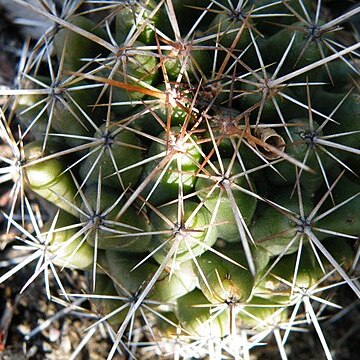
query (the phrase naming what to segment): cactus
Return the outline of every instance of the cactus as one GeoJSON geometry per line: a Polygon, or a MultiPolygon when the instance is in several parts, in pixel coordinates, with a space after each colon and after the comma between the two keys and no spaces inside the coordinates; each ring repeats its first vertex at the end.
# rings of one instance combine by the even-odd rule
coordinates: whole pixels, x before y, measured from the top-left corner
{"type": "MultiPolygon", "coordinates": [[[[0,183],[12,186],[11,197],[3,212],[7,234],[15,233],[28,251],[27,258],[0,276],[0,284],[34,261],[38,265],[23,286],[28,287],[43,272],[47,297],[58,291],[70,308],[79,298],[89,300],[95,326],[106,326],[112,349],[102,357],[145,358],[146,353],[162,358],[248,358],[258,345],[270,342],[273,334],[281,359],[287,359],[285,345],[298,325],[315,329],[326,358],[332,358],[330,347],[321,328],[321,315],[315,303],[333,306],[326,293],[344,283],[360,298],[360,287],[357,281],[359,224],[359,167],[360,143],[359,44],[358,22],[360,6],[339,9],[327,7],[326,2],[301,0],[217,0],[186,1],[174,0],[102,1],[59,1],[46,8],[21,0],[10,0],[48,19],[54,25],[30,48],[23,50],[16,85],[0,89],[4,105],[0,110],[0,136],[8,152],[0,155],[0,183]],[[62,272],[76,270],[85,274],[87,286],[67,292],[61,280],[62,272]],[[51,273],[59,289],[49,288],[51,273]],[[34,203],[40,204],[40,214],[35,214],[34,203]]],[[[80,343],[73,354],[80,352],[85,343],[80,343]]]]}

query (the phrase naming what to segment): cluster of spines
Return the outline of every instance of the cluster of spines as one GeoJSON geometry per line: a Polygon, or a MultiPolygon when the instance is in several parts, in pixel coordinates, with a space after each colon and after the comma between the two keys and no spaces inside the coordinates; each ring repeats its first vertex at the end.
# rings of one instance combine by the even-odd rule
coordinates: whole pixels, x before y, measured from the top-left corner
{"type": "MultiPolygon", "coordinates": [[[[359,223],[356,215],[358,188],[356,169],[359,142],[358,43],[347,45],[338,42],[335,29],[359,13],[358,7],[332,19],[323,18],[321,2],[299,1],[202,1],[197,5],[175,1],[140,1],[98,5],[88,11],[65,0],[61,15],[15,0],[54,21],[54,26],[25,57],[19,88],[0,91],[0,95],[12,95],[7,110],[11,124],[2,110],[1,135],[13,152],[13,158],[2,157],[2,182],[13,180],[13,201],[4,216],[33,252],[28,259],[0,278],[1,283],[31,261],[38,261],[37,269],[26,285],[44,271],[49,295],[48,278],[50,269],[65,294],[55,266],[85,269],[92,277],[87,298],[92,300],[94,311],[100,314],[99,324],[109,322],[114,328],[110,334],[114,342],[109,358],[117,351],[129,352],[134,320],[140,317],[147,326],[151,341],[165,338],[182,338],[184,356],[205,340],[199,354],[214,345],[234,356],[248,356],[249,349],[262,341],[265,335],[274,334],[282,358],[286,358],[284,346],[290,331],[307,320],[297,316],[301,303],[317,331],[327,357],[331,356],[310,300],[334,304],[316,295],[335,285],[332,280],[334,271],[360,296],[360,290],[353,277],[359,254],[354,252],[353,244],[359,235],[359,223]],[[26,194],[31,190],[54,204],[52,219],[40,228],[26,194]],[[24,224],[27,212],[35,232],[29,234],[24,224]],[[18,200],[23,222],[14,221],[18,200]],[[158,328],[156,334],[151,331],[153,321],[158,328]],[[13,135],[15,121],[19,130],[13,135]]],[[[67,294],[66,299],[73,299],[81,295],[67,294]]]]}

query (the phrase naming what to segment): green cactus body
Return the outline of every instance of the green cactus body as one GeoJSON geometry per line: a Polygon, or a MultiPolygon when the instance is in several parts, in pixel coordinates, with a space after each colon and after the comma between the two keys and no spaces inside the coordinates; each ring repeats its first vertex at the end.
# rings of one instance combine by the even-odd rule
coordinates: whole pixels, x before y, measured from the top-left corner
{"type": "Polygon", "coordinates": [[[161,244],[165,244],[154,253],[154,259],[161,263],[171,248],[174,241],[178,241],[178,245],[176,253],[176,261],[179,263],[190,259],[203,253],[207,250],[205,246],[212,246],[216,242],[217,234],[216,227],[209,226],[211,215],[209,211],[204,207],[198,208],[198,204],[192,201],[184,201],[184,218],[181,225],[178,222],[178,208],[177,204],[167,205],[161,208],[162,212],[174,223],[174,227],[170,228],[164,220],[154,213],[150,213],[150,222],[153,230],[157,232],[167,230],[167,234],[153,235],[151,249],[157,249],[161,244]]]}
{"type": "MultiPolygon", "coordinates": [[[[150,280],[157,269],[156,263],[148,263],[142,264],[136,267],[142,258],[129,258],[127,254],[106,250],[106,257],[117,293],[121,296],[129,297],[130,293],[132,297],[138,295],[150,280]]],[[[187,283],[179,277],[175,275],[171,275],[164,271],[157,280],[147,298],[148,299],[156,302],[156,307],[158,307],[163,311],[168,311],[172,309],[177,299],[191,291],[195,288],[195,284],[187,283]]]]}
{"type": "Polygon", "coordinates": [[[83,205],[83,210],[89,212],[86,214],[80,212],[80,220],[85,222],[89,228],[89,232],[87,238],[88,243],[101,249],[115,249],[127,252],[146,252],[152,235],[149,235],[150,227],[147,215],[143,212],[138,212],[138,209],[133,206],[129,207],[125,213],[119,217],[118,214],[124,204],[125,200],[118,201],[114,195],[118,192],[113,188],[107,187],[103,187],[99,195],[97,187],[93,185],[88,187],[85,192],[87,203],[83,205]]]}
{"type": "MultiPolygon", "coordinates": [[[[210,212],[216,211],[215,223],[219,237],[230,242],[240,241],[240,236],[238,227],[235,218],[239,211],[245,224],[250,224],[253,215],[256,207],[256,199],[238,189],[238,187],[248,188],[247,180],[243,177],[232,178],[230,177],[241,172],[241,167],[236,163],[231,169],[229,176],[230,178],[229,185],[236,203],[232,204],[227,193],[218,176],[214,175],[213,179],[205,177],[199,177],[196,182],[195,188],[199,198],[210,212]]],[[[229,167],[230,159],[223,159],[222,164],[226,170],[229,167]]],[[[204,171],[214,173],[209,165],[204,171]]],[[[214,166],[219,170],[219,163],[214,161],[214,166]]]]}
{"type": "Polygon", "coordinates": [[[97,183],[100,169],[102,177],[102,184],[109,186],[116,187],[120,186],[124,189],[130,185],[134,185],[138,182],[142,168],[143,167],[135,165],[142,159],[142,153],[140,140],[133,133],[128,130],[117,127],[109,129],[104,123],[95,134],[95,137],[104,141],[99,146],[102,148],[97,152],[93,152],[92,148],[89,149],[89,154],[80,167],[80,174],[83,180],[86,180],[87,184],[92,184],[97,183]]]}
{"type": "MultiPolygon", "coordinates": [[[[54,38],[54,47],[59,61],[63,56],[64,60],[63,66],[65,70],[77,71],[87,63],[82,58],[96,57],[100,54],[104,54],[105,52],[101,46],[95,45],[92,41],[69,29],[60,29],[56,34],[54,38]],[[72,51],[76,48],[76,52],[72,51]]],[[[90,32],[102,38],[107,38],[106,33],[103,29],[99,28],[95,22],[84,16],[74,16],[68,19],[68,22],[82,29],[90,32]]]]}
{"type": "Polygon", "coordinates": [[[47,108],[47,113],[51,120],[51,126],[61,137],[70,147],[74,147],[88,143],[83,137],[89,137],[93,135],[95,126],[100,124],[103,111],[100,107],[92,108],[96,101],[99,94],[99,90],[86,82],[79,82],[76,86],[84,87],[84,91],[73,91],[62,85],[52,84],[54,94],[51,93],[50,104],[47,108]]]}
{"type": "Polygon", "coordinates": [[[356,280],[359,264],[360,207],[359,160],[360,151],[359,86],[359,44],[356,32],[360,6],[350,8],[349,1],[271,0],[206,0],[34,1],[10,0],[40,14],[52,24],[39,38],[13,53],[21,57],[14,85],[0,85],[0,155],[1,219],[5,220],[3,237],[26,249],[16,261],[6,259],[11,244],[6,243],[1,263],[13,268],[1,270],[0,284],[36,260],[25,288],[44,271],[47,299],[55,299],[86,318],[88,330],[73,347],[72,359],[78,355],[95,358],[86,343],[100,329],[101,335],[108,334],[112,350],[102,358],[122,357],[142,359],[167,357],[197,359],[276,357],[261,350],[273,335],[283,360],[295,342],[290,333],[299,327],[316,331],[328,360],[333,353],[319,322],[336,311],[332,301],[344,306],[342,288],[344,283],[360,299],[360,290],[356,280]],[[79,308],[76,297],[88,298],[79,308]],[[80,272],[86,281],[74,279],[80,272]]]}
{"type": "MultiPolygon", "coordinates": [[[[333,257],[342,267],[347,270],[351,269],[354,264],[354,257],[355,255],[353,246],[351,242],[344,241],[344,239],[336,237],[329,237],[322,240],[322,244],[324,245],[326,249],[333,257]]],[[[326,270],[331,270],[331,265],[326,257],[322,256],[321,259],[323,265],[326,270]]],[[[338,278],[338,274],[334,274],[334,278],[338,278]]]]}
{"type": "Polygon", "coordinates": [[[24,150],[27,164],[28,164],[24,169],[26,180],[26,184],[35,192],[50,202],[54,203],[60,208],[75,215],[76,215],[76,212],[69,203],[76,203],[76,194],[77,190],[74,182],[69,172],[66,172],[66,164],[58,158],[43,160],[40,159],[45,155],[43,155],[42,142],[34,142],[27,145],[24,150]]]}
{"type": "Polygon", "coordinates": [[[94,257],[94,249],[85,240],[82,236],[76,236],[78,231],[76,226],[77,222],[77,219],[68,213],[61,211],[56,219],[55,225],[53,228],[53,220],[47,222],[42,229],[46,236],[52,252],[55,256],[54,263],[60,266],[72,267],[87,270],[92,268],[94,257]]]}
{"type": "MultiPolygon", "coordinates": [[[[339,182],[334,193],[334,199],[339,206],[342,202],[346,202],[341,206],[320,219],[315,223],[316,227],[329,230],[329,231],[356,236],[360,235],[360,220],[357,212],[360,206],[360,185],[354,183],[344,176],[339,182]]],[[[327,211],[331,210],[332,206],[328,204],[326,205],[327,211]]],[[[320,234],[320,238],[326,237],[326,234],[320,234]]]]}
{"type": "MultiPolygon", "coordinates": [[[[360,120],[360,94],[355,91],[346,96],[346,93],[331,93],[323,91],[314,92],[314,100],[317,99],[317,108],[321,111],[328,115],[338,106],[338,110],[330,117],[333,121],[328,123],[324,128],[324,134],[329,135],[334,135],[339,134],[339,136],[335,138],[335,142],[351,147],[357,148],[360,141],[360,130],[359,126],[360,120]],[[327,98],[327,102],[323,100],[327,98]]],[[[341,159],[345,161],[347,157],[351,157],[350,153],[335,149],[331,151],[336,154],[341,159]]]]}
{"type": "Polygon", "coordinates": [[[226,48],[230,48],[235,40],[235,48],[240,49],[245,49],[251,40],[249,33],[248,27],[251,27],[251,20],[246,24],[244,24],[244,20],[246,17],[246,12],[242,13],[238,13],[235,11],[224,11],[224,12],[217,14],[210,25],[209,29],[213,33],[220,33],[219,40],[220,44],[226,48]],[[242,31],[238,41],[236,41],[236,37],[240,31],[241,31],[242,31]],[[241,30],[243,24],[244,28],[241,30]]]}
{"type": "Polygon", "coordinates": [[[281,56],[290,42],[294,33],[293,29],[295,29],[295,35],[292,46],[287,58],[286,66],[290,71],[292,67],[302,67],[316,61],[329,54],[329,50],[321,43],[323,41],[322,37],[331,39],[331,33],[326,35],[321,33],[320,28],[322,24],[320,23],[312,27],[307,24],[300,22],[292,24],[290,28],[283,29],[271,37],[265,42],[263,42],[264,46],[263,50],[266,55],[266,60],[270,63],[273,61],[279,60],[279,55],[281,56]],[[322,51],[318,50],[321,46],[322,51]]]}
{"type": "Polygon", "coordinates": [[[184,44],[183,49],[174,49],[164,54],[167,58],[165,65],[169,79],[175,81],[180,73],[185,74],[192,80],[196,79],[195,74],[207,74],[210,70],[211,61],[211,57],[203,50],[191,50],[191,45],[185,46],[184,44]]]}
{"type": "Polygon", "coordinates": [[[259,297],[254,296],[251,300],[243,309],[239,311],[238,316],[244,326],[251,327],[249,328],[256,327],[260,329],[265,329],[272,326],[286,322],[287,318],[287,313],[286,308],[276,303],[276,297],[272,299],[267,299],[259,297]]]}
{"type": "Polygon", "coordinates": [[[241,251],[232,251],[230,254],[225,252],[224,254],[225,258],[221,258],[216,254],[208,251],[197,258],[198,265],[192,265],[198,276],[200,287],[203,293],[210,302],[215,303],[231,303],[244,302],[250,297],[254,282],[253,278],[249,271],[239,265],[246,264],[246,260],[241,251]],[[237,262],[232,264],[231,260],[237,262]]]}
{"type": "MultiPolygon", "coordinates": [[[[322,131],[317,131],[318,125],[314,124],[313,129],[309,128],[308,120],[304,118],[305,119],[294,119],[289,121],[288,131],[291,137],[291,141],[288,139],[285,152],[300,161],[304,161],[316,172],[311,174],[307,172],[301,173],[300,182],[305,192],[312,195],[323,183],[323,178],[322,169],[327,170],[334,166],[334,161],[327,155],[322,152],[317,144],[317,138],[323,135],[322,131]],[[320,166],[318,158],[320,159],[321,167],[320,166]]],[[[274,172],[274,169],[266,169],[267,177],[272,184],[285,186],[296,181],[296,174],[294,170],[294,166],[283,160],[282,162],[274,166],[278,173],[274,172]]],[[[282,130],[281,134],[285,138],[288,136],[282,130]]]]}
{"type": "Polygon", "coordinates": [[[311,249],[307,245],[302,251],[298,267],[294,267],[297,260],[297,254],[285,255],[272,269],[270,273],[264,277],[264,275],[267,271],[266,269],[258,277],[263,279],[257,286],[254,292],[257,296],[264,298],[272,298],[277,303],[285,304],[291,302],[291,284],[294,284],[296,288],[293,290],[295,294],[310,288],[315,285],[320,278],[324,275],[320,266],[311,249]]]}
{"type": "Polygon", "coordinates": [[[196,305],[206,305],[208,302],[207,298],[202,294],[200,290],[196,289],[177,300],[177,316],[181,325],[187,333],[193,336],[199,337],[206,337],[219,338],[229,334],[229,318],[227,312],[223,312],[217,316],[211,316],[209,307],[196,307],[196,305]]]}
{"type": "Polygon", "coordinates": [[[115,289],[113,281],[107,276],[102,274],[97,274],[96,285],[94,293],[98,296],[91,299],[91,303],[95,313],[101,316],[109,316],[107,321],[115,328],[120,326],[124,320],[126,316],[127,310],[124,301],[120,299],[115,289]],[[100,297],[104,295],[107,298],[100,297]]]}
{"type": "MultiPolygon", "coordinates": [[[[18,97],[16,103],[16,108],[15,110],[22,124],[26,127],[27,131],[31,131],[34,135],[36,140],[42,140],[47,126],[47,114],[45,106],[44,107],[45,96],[40,94],[26,94],[18,97]]],[[[22,84],[23,89],[40,89],[43,87],[41,85],[29,79],[25,79],[22,84]]],[[[44,76],[37,76],[35,81],[39,81],[43,84],[49,85],[49,78],[44,76]]]]}
{"type": "MultiPolygon", "coordinates": [[[[145,47],[141,42],[137,42],[133,45],[135,49],[119,48],[119,54],[114,55],[110,55],[108,59],[109,63],[105,68],[113,67],[117,70],[112,77],[112,80],[126,84],[133,85],[140,87],[139,91],[126,89],[113,86],[112,89],[111,98],[114,105],[113,109],[118,114],[123,115],[132,110],[135,105],[134,102],[140,101],[146,96],[141,90],[141,88],[156,83],[158,76],[157,68],[158,60],[152,53],[146,50],[137,50],[137,48],[145,47]],[[122,105],[123,102],[132,104],[129,105],[122,105]]],[[[100,72],[100,75],[105,78],[109,78],[112,71],[105,69],[100,72]]]]}
{"type": "Polygon", "coordinates": [[[259,80],[253,75],[251,75],[242,80],[241,92],[242,96],[239,100],[239,107],[248,108],[260,108],[261,101],[265,98],[264,104],[261,110],[261,120],[267,122],[272,122],[279,116],[277,108],[274,103],[275,101],[282,112],[290,112],[293,105],[277,93],[281,92],[289,96],[293,96],[292,88],[287,88],[283,86],[275,87],[268,86],[269,82],[266,80],[271,78],[273,74],[266,74],[267,78],[259,80]]]}
{"type": "Polygon", "coordinates": [[[115,24],[116,24],[115,38],[119,44],[124,43],[130,31],[140,31],[138,38],[138,40],[146,44],[155,44],[156,30],[167,25],[167,20],[162,7],[157,12],[153,12],[157,5],[157,1],[149,0],[151,1],[135,2],[127,4],[117,13],[115,24]],[[146,22],[144,26],[144,21],[146,22]]]}
{"type": "Polygon", "coordinates": [[[171,158],[166,168],[160,169],[156,175],[152,178],[150,183],[143,194],[150,198],[151,203],[158,205],[177,198],[180,185],[185,194],[190,192],[194,186],[196,178],[194,174],[201,159],[201,155],[199,151],[199,146],[196,145],[196,136],[187,137],[181,135],[179,127],[172,127],[170,134],[163,132],[158,135],[159,142],[153,142],[150,146],[148,152],[148,157],[150,158],[162,155],[160,158],[147,163],[144,168],[142,179],[146,179],[154,170],[170,150],[174,154],[171,158]]]}
{"type": "MultiPolygon", "coordinates": [[[[251,228],[252,234],[257,244],[258,244],[265,248],[272,256],[281,254],[281,253],[290,243],[295,237],[298,232],[298,228],[297,224],[278,209],[271,207],[267,207],[264,212],[259,215],[253,223],[251,228]]],[[[291,189],[287,189],[273,199],[276,203],[292,211],[298,211],[298,200],[295,195],[291,197],[291,189]]],[[[311,201],[308,196],[304,196],[302,200],[304,205],[305,213],[310,211],[311,207],[311,201]]],[[[298,241],[293,241],[292,245],[288,247],[286,253],[288,254],[297,250],[299,245],[298,246],[298,241]]]]}

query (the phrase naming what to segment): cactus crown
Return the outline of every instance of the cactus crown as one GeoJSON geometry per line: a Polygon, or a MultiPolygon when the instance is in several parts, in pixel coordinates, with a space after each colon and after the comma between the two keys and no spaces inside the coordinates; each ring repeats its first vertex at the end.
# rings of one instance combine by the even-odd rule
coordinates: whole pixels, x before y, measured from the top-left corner
{"type": "MultiPolygon", "coordinates": [[[[91,329],[105,328],[112,343],[107,359],[116,355],[143,358],[149,356],[184,358],[249,358],[250,350],[274,337],[282,359],[287,358],[284,345],[294,330],[308,322],[315,328],[327,359],[332,356],[320,325],[321,311],[317,303],[332,307],[327,292],[345,282],[359,298],[360,290],[356,280],[359,253],[356,247],[360,226],[356,213],[359,205],[358,157],[360,153],[358,20],[360,7],[331,9],[320,1],[294,0],[279,1],[171,0],[108,1],[50,1],[37,5],[21,0],[11,0],[50,21],[49,29],[21,53],[16,84],[0,89],[5,104],[0,108],[0,136],[8,152],[0,155],[0,183],[12,186],[9,202],[4,209],[5,233],[26,245],[27,258],[0,276],[0,284],[34,261],[36,268],[23,287],[27,287],[43,273],[47,297],[52,299],[57,290],[69,307],[87,299],[90,307],[79,309],[94,319],[91,329]],[[61,273],[77,269],[87,278],[86,288],[66,291],[61,273]],[[51,273],[58,289],[49,289],[51,273]],[[41,204],[41,213],[35,213],[35,204],[41,204]]],[[[82,341],[74,351],[76,355],[85,345],[82,341]]]]}

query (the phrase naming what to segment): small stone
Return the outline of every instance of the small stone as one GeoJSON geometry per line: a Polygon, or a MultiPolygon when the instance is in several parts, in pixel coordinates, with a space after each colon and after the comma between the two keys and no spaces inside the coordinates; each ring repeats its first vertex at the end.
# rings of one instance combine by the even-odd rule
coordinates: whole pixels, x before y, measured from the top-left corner
{"type": "Polygon", "coordinates": [[[52,352],[53,350],[51,344],[47,343],[48,342],[43,342],[42,347],[43,352],[48,353],[52,352]]]}
{"type": "Polygon", "coordinates": [[[49,341],[54,342],[56,342],[59,338],[61,334],[61,332],[59,330],[52,328],[49,330],[49,334],[48,337],[49,341]]]}
{"type": "Polygon", "coordinates": [[[29,325],[25,324],[19,324],[21,325],[17,326],[17,330],[23,335],[25,336],[30,333],[31,330],[29,325]]]}
{"type": "Polygon", "coordinates": [[[38,350],[38,347],[35,345],[33,345],[27,352],[27,358],[31,358],[31,357],[35,356],[38,350]]]}
{"type": "Polygon", "coordinates": [[[61,343],[60,347],[63,353],[66,354],[71,353],[72,349],[71,341],[70,337],[66,336],[67,337],[63,337],[61,343]]]}

